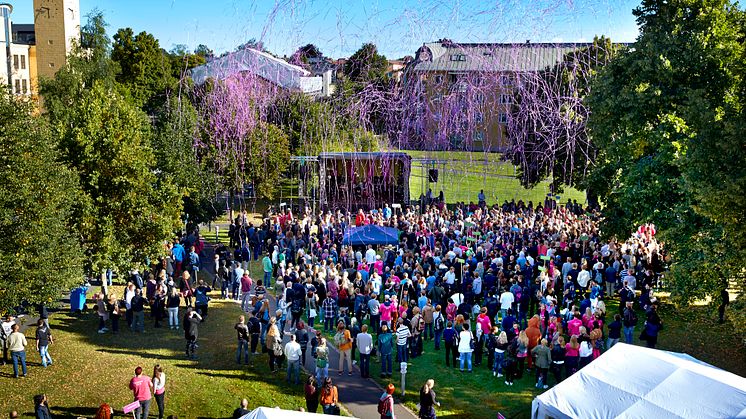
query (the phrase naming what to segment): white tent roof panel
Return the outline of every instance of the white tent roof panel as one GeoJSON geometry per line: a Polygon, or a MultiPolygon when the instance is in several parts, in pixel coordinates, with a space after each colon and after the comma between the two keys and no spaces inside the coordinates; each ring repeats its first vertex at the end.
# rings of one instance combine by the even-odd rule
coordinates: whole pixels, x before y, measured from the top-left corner
{"type": "Polygon", "coordinates": [[[746,379],[717,368],[686,355],[622,344],[617,344],[595,361],[550,390],[537,397],[532,405],[532,417],[542,419],[546,417],[599,418],[695,418],[746,418],[746,379]]]}

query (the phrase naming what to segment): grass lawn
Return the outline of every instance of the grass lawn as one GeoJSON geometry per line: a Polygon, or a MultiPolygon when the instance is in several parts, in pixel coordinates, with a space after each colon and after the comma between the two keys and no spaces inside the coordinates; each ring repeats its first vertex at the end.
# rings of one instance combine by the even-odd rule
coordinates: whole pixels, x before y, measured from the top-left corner
{"type": "MultiPolygon", "coordinates": [[[[54,417],[93,417],[98,406],[106,401],[121,413],[121,407],[132,401],[132,392],[127,388],[135,366],[141,366],[150,377],[154,364],[161,363],[167,376],[166,399],[166,414],[175,414],[183,418],[214,417],[230,417],[242,397],[249,399],[249,407],[266,406],[294,409],[305,405],[302,387],[286,386],[283,373],[270,374],[266,355],[260,355],[251,366],[238,366],[235,362],[235,334],[233,327],[241,310],[235,303],[212,300],[208,320],[200,326],[198,357],[197,361],[187,360],[184,355],[183,330],[154,329],[152,320],[146,317],[145,334],[137,334],[128,330],[123,318],[119,324],[124,326],[118,335],[96,333],[98,319],[94,313],[72,315],[60,312],[50,317],[55,342],[49,349],[55,365],[42,369],[37,351],[28,350],[29,376],[24,379],[12,379],[12,366],[3,367],[0,377],[0,385],[5,390],[0,403],[0,410],[5,414],[13,408],[25,416],[33,416],[33,394],[47,393],[54,417]]],[[[30,348],[34,347],[33,335],[35,326],[26,331],[30,348]]],[[[158,412],[154,402],[151,407],[151,414],[158,412]]]]}
{"type": "MultiPolygon", "coordinates": [[[[496,153],[427,151],[403,151],[413,157],[449,161],[443,165],[435,165],[439,170],[439,182],[428,185],[428,170],[431,165],[413,162],[410,180],[410,197],[415,200],[430,187],[436,196],[442,189],[447,203],[477,201],[477,196],[480,190],[484,190],[489,204],[513,199],[543,203],[544,199],[549,192],[549,180],[544,181],[532,189],[524,189],[516,177],[516,172],[512,164],[501,160],[501,155],[496,153]]],[[[566,202],[569,197],[585,203],[585,193],[572,188],[567,188],[560,194],[562,202],[566,202]]]]}

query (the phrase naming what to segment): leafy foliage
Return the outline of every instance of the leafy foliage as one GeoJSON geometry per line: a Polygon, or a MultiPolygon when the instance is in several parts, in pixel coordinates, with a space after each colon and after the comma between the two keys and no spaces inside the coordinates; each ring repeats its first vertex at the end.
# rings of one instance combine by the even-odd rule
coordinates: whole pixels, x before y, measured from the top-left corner
{"type": "Polygon", "coordinates": [[[95,271],[112,266],[126,272],[133,262],[141,262],[162,252],[162,245],[179,225],[180,202],[176,187],[166,179],[159,179],[154,172],[155,163],[150,143],[151,131],[146,115],[115,92],[108,91],[99,83],[95,83],[92,89],[86,90],[77,102],[69,109],[68,124],[53,121],[64,163],[76,171],[80,179],[81,195],[76,205],[76,216],[81,221],[78,225],[82,243],[89,255],[89,268],[95,271]]]}
{"type": "Polygon", "coordinates": [[[0,177],[3,181],[0,185],[0,240],[0,312],[7,312],[24,302],[54,304],[60,296],[60,290],[68,290],[83,280],[83,253],[76,238],[71,216],[73,203],[78,199],[76,173],[58,162],[58,151],[48,143],[49,131],[43,120],[33,116],[31,107],[10,97],[4,90],[0,95],[0,177]]]}
{"type": "MultiPolygon", "coordinates": [[[[746,31],[743,12],[727,0],[678,0],[667,2],[645,0],[634,12],[642,31],[633,49],[616,57],[601,72],[588,101],[592,109],[589,125],[598,153],[597,164],[588,180],[588,186],[602,195],[605,206],[604,232],[623,237],[639,223],[654,222],[673,259],[671,282],[673,297],[681,302],[718,295],[726,280],[743,274],[742,263],[746,247],[742,225],[744,204],[744,139],[743,100],[744,52],[743,41],[746,31]]],[[[733,282],[743,291],[745,281],[733,282]]]]}
{"type": "Polygon", "coordinates": [[[114,42],[111,59],[121,67],[121,72],[117,76],[117,80],[130,90],[134,103],[150,111],[160,102],[165,101],[168,95],[168,91],[174,87],[176,79],[172,76],[172,68],[171,57],[161,49],[158,41],[153,35],[146,32],[141,32],[135,36],[132,28],[124,28],[117,31],[113,38],[114,42]]]}
{"type": "Polygon", "coordinates": [[[344,66],[344,75],[352,82],[358,84],[364,84],[386,80],[386,74],[388,66],[388,62],[385,56],[378,53],[376,45],[372,43],[366,43],[350,57],[344,66]]]}

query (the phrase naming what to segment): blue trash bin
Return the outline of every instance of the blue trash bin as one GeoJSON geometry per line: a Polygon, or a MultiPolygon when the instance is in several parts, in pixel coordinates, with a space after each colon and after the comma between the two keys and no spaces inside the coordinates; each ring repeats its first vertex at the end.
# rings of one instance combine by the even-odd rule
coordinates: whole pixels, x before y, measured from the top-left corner
{"type": "Polygon", "coordinates": [[[84,309],[86,300],[86,295],[88,287],[81,286],[72,290],[70,294],[70,300],[71,312],[80,312],[84,309]]]}

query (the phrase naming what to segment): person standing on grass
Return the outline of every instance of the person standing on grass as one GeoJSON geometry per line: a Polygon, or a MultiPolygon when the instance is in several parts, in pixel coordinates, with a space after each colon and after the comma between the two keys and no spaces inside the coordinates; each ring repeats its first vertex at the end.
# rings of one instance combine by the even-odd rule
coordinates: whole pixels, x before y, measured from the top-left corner
{"type": "Polygon", "coordinates": [[[148,417],[151,400],[151,391],[153,387],[153,381],[148,377],[144,375],[142,367],[138,366],[135,370],[135,376],[129,381],[129,389],[133,391],[134,401],[138,401],[141,405],[134,412],[135,419],[147,419],[148,417]]]}
{"type": "Polygon", "coordinates": [[[304,321],[299,321],[296,329],[294,333],[296,340],[300,346],[302,354],[301,355],[301,367],[305,366],[306,362],[306,358],[307,348],[309,341],[308,331],[306,329],[304,321]]]}
{"type": "Polygon", "coordinates": [[[33,397],[35,415],[36,419],[53,419],[49,408],[48,401],[46,394],[40,394],[33,397]]]}
{"type": "Polygon", "coordinates": [[[52,359],[48,351],[49,345],[53,343],[53,339],[51,331],[46,323],[41,318],[37,321],[36,338],[36,348],[39,353],[43,367],[52,366],[52,359]]]}
{"type": "Polygon", "coordinates": [[[1,326],[0,333],[0,342],[2,345],[3,356],[2,365],[6,365],[10,361],[8,357],[8,338],[12,332],[12,327],[15,323],[13,317],[8,314],[4,316],[1,326]]]}
{"type": "Polygon", "coordinates": [[[440,350],[440,344],[441,340],[445,327],[445,319],[443,315],[441,305],[437,305],[433,314],[433,318],[434,342],[434,350],[440,350]]]}
{"type": "Polygon", "coordinates": [[[459,337],[458,351],[460,355],[460,371],[464,373],[464,369],[465,363],[468,368],[468,372],[472,373],[472,342],[474,338],[470,330],[469,323],[463,323],[463,330],[460,332],[459,337]]]}
{"type": "Polygon", "coordinates": [[[348,375],[352,376],[352,364],[351,360],[352,342],[351,332],[346,328],[344,323],[340,320],[337,328],[337,332],[334,338],[335,343],[339,352],[339,358],[338,375],[342,375],[344,371],[344,364],[347,363],[348,375]]]}
{"type": "Polygon", "coordinates": [[[253,355],[258,355],[257,348],[259,342],[262,328],[260,320],[250,312],[247,313],[248,317],[248,321],[247,326],[249,330],[250,338],[250,353],[253,355]]]}
{"type": "Polygon", "coordinates": [[[428,379],[422,387],[421,387],[419,395],[420,408],[418,416],[421,419],[435,419],[436,417],[435,406],[440,406],[440,402],[437,401],[436,395],[433,389],[435,384],[433,379],[428,379]]]}
{"type": "Polygon", "coordinates": [[[326,299],[322,303],[322,310],[324,314],[324,332],[331,332],[337,315],[337,305],[336,301],[332,298],[331,294],[327,294],[326,299]]]}
{"type": "Polygon", "coordinates": [[[19,374],[18,367],[20,362],[22,369],[22,376],[26,377],[27,373],[26,356],[25,349],[27,345],[27,341],[25,335],[19,331],[20,327],[16,322],[12,326],[12,331],[9,336],[7,344],[11,357],[13,363],[14,377],[19,379],[19,374]]]}
{"type": "Polygon", "coordinates": [[[154,392],[154,395],[158,409],[158,418],[163,419],[164,415],[165,407],[165,394],[166,376],[160,364],[156,364],[154,367],[152,384],[154,392]]]}
{"type": "Polygon", "coordinates": [[[378,404],[378,411],[381,419],[395,419],[396,417],[394,411],[394,400],[393,395],[395,391],[395,386],[390,382],[386,387],[382,395],[380,396],[378,404]]]}
{"type": "Polygon", "coordinates": [[[102,334],[107,332],[109,330],[106,326],[106,322],[109,318],[109,314],[106,306],[105,296],[101,293],[94,296],[96,303],[97,312],[99,319],[98,333],[102,334]]]}
{"type": "Polygon", "coordinates": [[[231,277],[231,296],[234,301],[239,301],[239,295],[241,279],[245,272],[241,265],[240,261],[236,261],[234,264],[231,277]]]}
{"type": "Polygon", "coordinates": [[[381,331],[377,336],[377,343],[378,351],[381,363],[381,378],[390,377],[392,373],[392,366],[393,338],[387,324],[384,323],[381,327],[381,331]]]}
{"type": "Polygon", "coordinates": [[[300,375],[302,351],[300,345],[297,343],[295,335],[290,335],[290,341],[285,345],[284,352],[287,359],[287,367],[286,382],[290,383],[291,375],[293,376],[293,383],[296,385],[300,384],[300,375]]]}
{"type": "Polygon", "coordinates": [[[250,339],[249,334],[249,329],[245,322],[245,317],[241,315],[238,322],[234,327],[237,333],[237,344],[236,361],[239,365],[241,362],[241,356],[243,353],[247,366],[249,363],[249,343],[250,339]]]}
{"type": "Polygon", "coordinates": [[[565,347],[565,339],[560,335],[557,339],[556,344],[554,344],[551,350],[551,355],[552,361],[551,370],[555,378],[557,384],[562,381],[562,370],[564,369],[565,357],[566,350],[565,347]]]}
{"type": "Polygon", "coordinates": [[[186,348],[186,356],[192,359],[196,359],[196,354],[198,335],[198,326],[202,319],[200,315],[191,307],[188,307],[187,311],[183,320],[183,327],[185,332],[186,348]]]}
{"type": "Polygon", "coordinates": [[[319,399],[319,394],[320,392],[319,385],[314,376],[315,375],[309,375],[306,382],[304,386],[304,393],[306,404],[306,411],[310,413],[316,413],[318,409],[319,399]]]}
{"type": "Polygon", "coordinates": [[[458,334],[453,327],[453,323],[450,321],[448,321],[447,326],[443,333],[443,337],[445,345],[445,349],[446,363],[447,367],[450,367],[452,362],[454,368],[457,366],[456,360],[457,358],[458,334]]]}
{"type": "Polygon", "coordinates": [[[272,280],[273,265],[272,263],[271,256],[267,253],[262,260],[263,271],[264,273],[263,282],[269,286],[272,280]]]}
{"type": "Polygon", "coordinates": [[[208,307],[210,298],[208,294],[212,289],[206,285],[203,280],[198,280],[198,287],[194,290],[195,300],[195,306],[197,311],[203,319],[207,317],[208,311],[208,307]]]}
{"type": "Polygon", "coordinates": [[[552,362],[551,351],[549,348],[547,339],[542,339],[539,345],[535,346],[531,351],[531,355],[535,356],[536,360],[535,362],[537,370],[536,377],[537,375],[537,381],[534,387],[546,389],[548,388],[548,378],[547,374],[552,362]]]}
{"type": "Polygon", "coordinates": [[[250,291],[253,284],[253,280],[250,277],[248,272],[244,272],[242,276],[240,281],[241,291],[241,308],[243,312],[248,312],[251,306],[251,295],[250,291]]]}
{"type": "Polygon", "coordinates": [[[632,301],[627,301],[623,313],[623,323],[625,339],[625,343],[632,344],[633,340],[634,330],[637,324],[638,320],[637,316],[634,310],[632,301]]]}
{"type": "Polygon", "coordinates": [[[123,309],[123,300],[120,305],[120,301],[114,293],[109,294],[107,307],[109,315],[111,321],[112,331],[113,334],[118,334],[119,330],[119,321],[121,317],[121,313],[123,309]]]}
{"type": "Polygon", "coordinates": [[[373,346],[372,336],[368,332],[368,325],[363,325],[360,333],[356,337],[357,347],[360,353],[360,369],[362,378],[369,378],[370,358],[373,346]]]}
{"type": "Polygon", "coordinates": [[[179,326],[179,320],[178,313],[181,299],[179,295],[178,291],[176,287],[172,287],[169,295],[166,302],[168,317],[169,328],[173,330],[178,330],[179,326]]]}
{"type": "Polygon", "coordinates": [[[271,372],[276,373],[281,366],[283,354],[282,339],[273,317],[270,321],[265,341],[265,346],[269,356],[269,365],[271,372]]]}
{"type": "MultiPolygon", "coordinates": [[[[138,332],[143,333],[144,331],[144,306],[147,302],[143,296],[142,298],[142,289],[136,289],[134,297],[132,299],[131,304],[133,315],[133,319],[131,329],[138,332]]],[[[106,331],[105,327],[103,331],[106,331]]]]}

